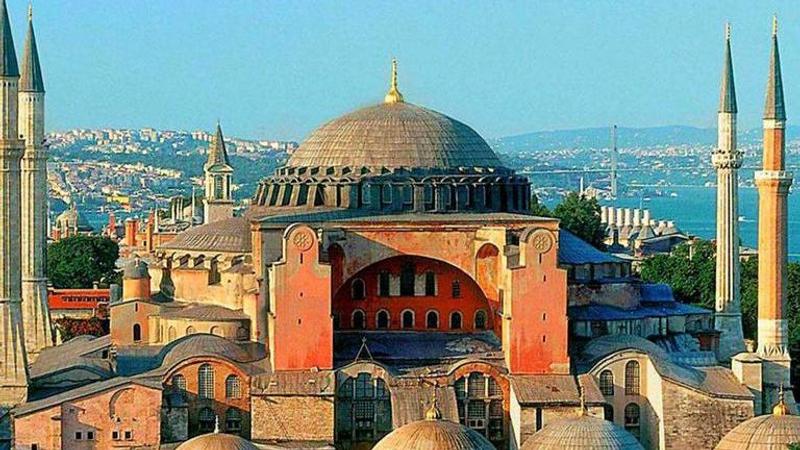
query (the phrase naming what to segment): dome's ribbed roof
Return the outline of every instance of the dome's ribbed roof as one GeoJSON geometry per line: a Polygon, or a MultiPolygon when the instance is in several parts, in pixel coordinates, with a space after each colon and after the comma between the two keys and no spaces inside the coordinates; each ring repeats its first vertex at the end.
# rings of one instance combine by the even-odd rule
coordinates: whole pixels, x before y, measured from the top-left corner
{"type": "Polygon", "coordinates": [[[236,217],[225,219],[195,227],[190,228],[180,233],[172,240],[159,247],[159,249],[170,250],[186,250],[213,251],[235,253],[249,253],[252,249],[250,223],[246,217],[236,217]]]}
{"type": "Polygon", "coordinates": [[[181,338],[167,345],[161,350],[162,366],[167,368],[171,367],[190,358],[202,356],[222,357],[237,362],[246,362],[253,359],[250,354],[240,346],[233,342],[225,338],[209,334],[193,334],[181,338]]]}
{"type": "Polygon", "coordinates": [[[383,103],[357,110],[326,123],[311,134],[290,157],[287,163],[288,167],[334,167],[338,166],[359,167],[455,168],[460,167],[502,167],[501,162],[483,138],[471,128],[463,123],[437,112],[418,106],[400,101],[395,103],[383,103]]]}
{"type": "Polygon", "coordinates": [[[559,420],[547,425],[523,443],[521,450],[587,450],[591,449],[614,450],[642,450],[643,448],[633,435],[611,422],[584,414],[578,417],[559,420]]]}
{"type": "Polygon", "coordinates": [[[476,431],[459,424],[444,420],[427,420],[414,421],[393,431],[376,444],[373,450],[496,450],[494,446],[484,437],[476,431]]]}
{"type": "Polygon", "coordinates": [[[748,420],[740,424],[728,433],[716,446],[716,450],[766,450],[787,449],[789,444],[800,443],[800,416],[792,415],[778,415],[770,414],[756,417],[748,420]]]}
{"type": "Polygon", "coordinates": [[[229,434],[219,433],[212,433],[210,434],[200,435],[185,442],[176,448],[176,450],[258,450],[258,447],[241,437],[229,434]]]}

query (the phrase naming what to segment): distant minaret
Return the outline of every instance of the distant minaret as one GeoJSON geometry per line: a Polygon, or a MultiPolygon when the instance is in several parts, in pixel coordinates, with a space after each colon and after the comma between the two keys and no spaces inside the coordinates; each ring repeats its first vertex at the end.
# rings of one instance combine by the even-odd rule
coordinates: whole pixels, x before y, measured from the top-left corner
{"type": "Polygon", "coordinates": [[[716,260],[716,286],[715,329],[720,332],[720,339],[718,355],[719,360],[728,360],[732,356],[745,350],[743,336],[741,315],[738,204],[738,170],[742,164],[742,153],[737,149],[736,122],[737,109],[731,51],[730,25],[726,25],[726,34],[718,119],[718,145],[712,156],[712,162],[717,171],[716,260]]]}
{"type": "Polygon", "coordinates": [[[25,328],[26,346],[31,361],[35,359],[42,348],[53,345],[53,336],[47,298],[47,283],[45,269],[45,256],[47,233],[47,178],[46,155],[44,144],[44,102],[45,92],[32,20],[32,10],[29,6],[28,28],[21,68],[19,91],[19,133],[25,141],[25,149],[22,160],[21,175],[21,222],[23,315],[25,328]]]}
{"type": "Polygon", "coordinates": [[[617,126],[613,124],[611,131],[611,164],[610,185],[611,195],[612,199],[616,199],[618,195],[618,176],[617,172],[618,168],[618,159],[617,136],[617,126]]]}
{"type": "Polygon", "coordinates": [[[217,123],[216,132],[210,143],[207,162],[204,166],[205,178],[204,217],[204,223],[209,223],[232,217],[233,213],[233,203],[231,195],[231,181],[233,169],[230,165],[220,124],[217,123]]]}
{"type": "Polygon", "coordinates": [[[19,139],[18,124],[18,93],[19,73],[5,0],[0,0],[0,158],[0,405],[14,405],[25,401],[27,397],[28,374],[21,303],[20,234],[20,166],[25,144],[19,139]]]}
{"type": "MultiPolygon", "coordinates": [[[[763,368],[764,390],[764,405],[774,404],[781,385],[790,386],[790,360],[788,350],[788,325],[784,315],[786,304],[787,242],[787,198],[793,175],[785,170],[785,146],[784,133],[786,120],[777,36],[777,18],[773,23],[772,45],[763,122],[763,169],[754,173],[759,195],[758,284],[758,354],[765,360],[763,368]]],[[[791,398],[792,408],[795,401],[791,398]]]]}

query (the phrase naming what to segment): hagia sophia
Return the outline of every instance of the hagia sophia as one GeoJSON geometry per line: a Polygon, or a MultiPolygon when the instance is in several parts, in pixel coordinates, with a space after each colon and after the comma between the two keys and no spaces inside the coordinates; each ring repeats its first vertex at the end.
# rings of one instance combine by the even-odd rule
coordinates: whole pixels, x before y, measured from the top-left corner
{"type": "MultiPolygon", "coordinates": [[[[122,289],[110,306],[111,333],[103,337],[81,336],[54,346],[44,273],[45,211],[44,83],[30,15],[22,63],[18,66],[6,6],[2,0],[0,39],[0,165],[0,343],[0,447],[24,450],[85,449],[453,449],[753,449],[778,449],[800,440],[800,418],[791,388],[785,308],[787,194],[793,176],[784,169],[785,111],[775,24],[764,115],[764,168],[755,175],[760,194],[758,347],[746,348],[741,329],[736,181],[742,157],[736,145],[736,100],[729,34],[726,38],[719,112],[719,145],[712,158],[719,175],[718,218],[717,305],[713,311],[675,301],[670,286],[641,281],[628,261],[591,246],[560,226],[558,220],[530,215],[531,180],[506,167],[483,138],[465,123],[408,101],[400,91],[396,61],[383,102],[337,117],[316,129],[275,173],[261,180],[246,211],[238,216],[230,190],[236,176],[219,123],[209,148],[202,205],[172,205],[166,219],[154,212],[147,221],[126,221],[122,289]]],[[[606,213],[612,237],[618,222],[606,213]]]]}

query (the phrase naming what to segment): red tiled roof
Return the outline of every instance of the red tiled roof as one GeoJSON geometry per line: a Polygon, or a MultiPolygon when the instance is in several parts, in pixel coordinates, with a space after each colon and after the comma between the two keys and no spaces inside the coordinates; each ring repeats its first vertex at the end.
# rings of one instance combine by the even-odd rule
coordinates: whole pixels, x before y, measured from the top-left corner
{"type": "Polygon", "coordinates": [[[50,289],[48,293],[48,305],[51,310],[59,310],[92,309],[97,308],[99,303],[109,303],[110,295],[109,289],[50,289]]]}

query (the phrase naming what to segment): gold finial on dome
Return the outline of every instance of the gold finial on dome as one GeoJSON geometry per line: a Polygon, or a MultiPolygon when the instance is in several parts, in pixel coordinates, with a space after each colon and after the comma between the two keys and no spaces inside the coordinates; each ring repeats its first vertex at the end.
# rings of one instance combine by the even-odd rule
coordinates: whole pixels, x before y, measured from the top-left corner
{"type": "Polygon", "coordinates": [[[773,14],[773,19],[772,34],[773,36],[777,36],[778,32],[778,19],[776,13],[774,16],[773,14]]]}
{"type": "Polygon", "coordinates": [[[725,26],[725,36],[726,40],[730,40],[731,38],[731,26],[729,22],[727,22],[725,26]]]}
{"type": "Polygon", "coordinates": [[[789,409],[785,402],[784,395],[784,388],[782,384],[779,391],[779,398],[778,403],[774,406],[773,411],[773,416],[781,416],[790,415],[789,409]]]}
{"type": "Polygon", "coordinates": [[[391,81],[390,88],[383,101],[388,104],[402,103],[404,100],[402,95],[398,89],[397,76],[397,61],[394,57],[392,60],[392,66],[391,81]]]}
{"type": "Polygon", "coordinates": [[[28,7],[28,17],[29,21],[31,21],[33,17],[33,12],[32,1],[30,1],[28,7]]]}
{"type": "Polygon", "coordinates": [[[435,420],[441,420],[442,416],[441,412],[438,407],[438,382],[434,386],[433,397],[431,407],[427,410],[426,415],[426,420],[434,421],[435,420]]]}

